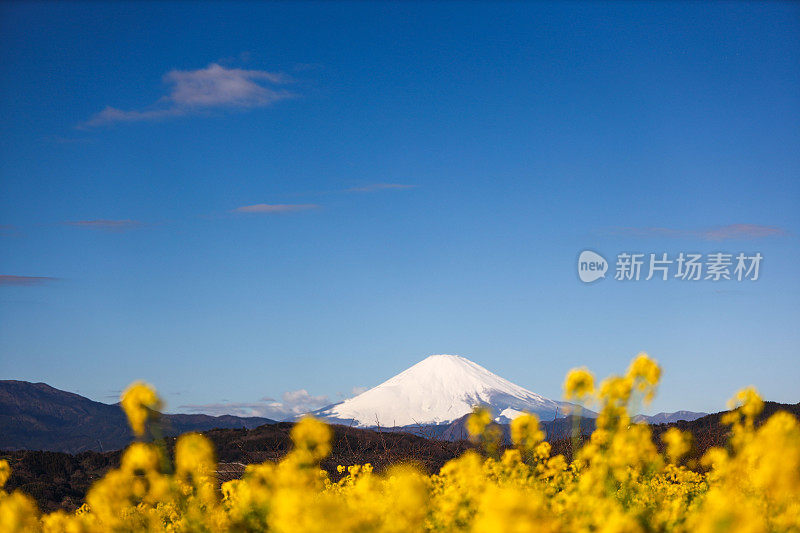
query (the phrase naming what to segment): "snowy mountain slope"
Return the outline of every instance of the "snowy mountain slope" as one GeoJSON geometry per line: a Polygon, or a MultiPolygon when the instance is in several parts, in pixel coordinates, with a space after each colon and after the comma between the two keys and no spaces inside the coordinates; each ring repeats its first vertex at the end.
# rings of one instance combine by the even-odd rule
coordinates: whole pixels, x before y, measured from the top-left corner
{"type": "Polygon", "coordinates": [[[508,381],[467,359],[456,355],[432,355],[381,384],[355,397],[312,413],[333,422],[348,423],[367,427],[376,426],[393,427],[417,425],[435,425],[449,423],[470,412],[475,405],[485,405],[491,408],[500,422],[507,422],[524,411],[537,413],[543,421],[564,415],[570,404],[551,400],[508,381]]]}

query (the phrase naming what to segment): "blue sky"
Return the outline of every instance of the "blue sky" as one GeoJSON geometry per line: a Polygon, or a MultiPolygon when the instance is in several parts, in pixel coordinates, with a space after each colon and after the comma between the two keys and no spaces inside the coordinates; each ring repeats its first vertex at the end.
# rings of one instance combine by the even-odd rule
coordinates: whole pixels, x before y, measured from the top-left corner
{"type": "Polygon", "coordinates": [[[768,399],[796,403],[800,369],[800,127],[800,6],[791,3],[347,4],[114,3],[3,3],[0,13],[0,378],[41,381],[109,403],[132,379],[147,379],[159,388],[172,410],[248,413],[315,406],[372,386],[433,353],[458,353],[529,389],[557,399],[567,369],[584,364],[601,376],[623,370],[635,353],[645,350],[665,366],[663,385],[651,410],[719,410],[739,387],[755,384],[768,399]],[[758,281],[578,281],[575,259],[584,248],[598,251],[613,263],[617,253],[760,252],[764,258],[758,281]]]}

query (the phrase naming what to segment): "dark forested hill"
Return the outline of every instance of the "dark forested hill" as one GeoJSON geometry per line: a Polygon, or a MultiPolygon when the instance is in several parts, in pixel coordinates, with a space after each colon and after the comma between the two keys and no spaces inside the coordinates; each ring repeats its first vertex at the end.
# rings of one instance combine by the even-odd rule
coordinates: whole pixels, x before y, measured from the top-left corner
{"type": "MultiPolygon", "coordinates": [[[[34,497],[43,510],[50,511],[61,508],[72,510],[80,506],[90,485],[109,469],[118,466],[122,451],[104,453],[86,452],[75,454],[22,450],[0,452],[0,459],[8,460],[13,471],[5,489],[10,491],[18,489],[34,497]]],[[[459,455],[472,446],[467,442],[444,442],[399,432],[381,432],[333,425],[332,453],[321,465],[334,480],[342,476],[336,466],[370,463],[380,472],[387,467],[401,462],[411,462],[430,473],[437,472],[445,462],[459,455]]],[[[221,429],[204,432],[213,443],[219,460],[218,478],[223,481],[240,477],[247,464],[279,460],[292,448],[290,433],[293,423],[282,422],[251,429],[221,429]]],[[[175,438],[166,438],[166,444],[171,453],[174,447],[175,438]]]]}

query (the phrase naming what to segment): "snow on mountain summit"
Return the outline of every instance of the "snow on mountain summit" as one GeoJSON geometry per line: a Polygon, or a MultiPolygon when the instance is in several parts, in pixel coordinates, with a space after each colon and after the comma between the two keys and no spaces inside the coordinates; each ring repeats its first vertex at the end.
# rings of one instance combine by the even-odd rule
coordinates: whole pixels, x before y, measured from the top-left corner
{"type": "Polygon", "coordinates": [[[393,427],[449,423],[470,412],[475,405],[483,405],[491,408],[500,421],[508,421],[524,411],[536,413],[545,421],[564,414],[566,404],[548,399],[517,385],[458,355],[432,355],[370,390],[340,403],[318,411],[314,414],[332,421],[351,422],[360,426],[376,426],[393,427]]]}

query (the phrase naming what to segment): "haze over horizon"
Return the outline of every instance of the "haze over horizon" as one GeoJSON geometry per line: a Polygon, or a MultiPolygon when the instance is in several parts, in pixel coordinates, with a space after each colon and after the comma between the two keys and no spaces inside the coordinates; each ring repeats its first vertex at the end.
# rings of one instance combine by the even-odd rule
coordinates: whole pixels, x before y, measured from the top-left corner
{"type": "Polygon", "coordinates": [[[193,409],[213,413],[258,409],[289,413],[322,407],[378,384],[432,354],[458,354],[537,394],[558,401],[568,369],[586,365],[599,378],[623,372],[634,355],[645,350],[665,368],[658,396],[646,413],[683,410],[715,412],[740,388],[752,384],[769,400],[796,404],[800,369],[800,70],[800,5],[795,3],[437,4],[199,4],[11,3],[0,4],[0,299],[0,378],[42,382],[111,404],[132,380],[143,379],[156,385],[173,413],[193,409]],[[758,281],[615,281],[613,259],[620,253],[760,253],[764,260],[758,281]],[[596,250],[612,263],[606,279],[584,285],[576,275],[576,259],[582,250],[596,250]]]}

